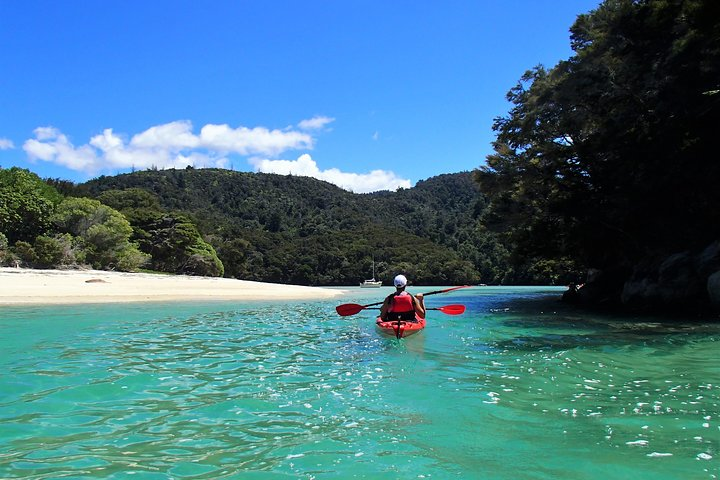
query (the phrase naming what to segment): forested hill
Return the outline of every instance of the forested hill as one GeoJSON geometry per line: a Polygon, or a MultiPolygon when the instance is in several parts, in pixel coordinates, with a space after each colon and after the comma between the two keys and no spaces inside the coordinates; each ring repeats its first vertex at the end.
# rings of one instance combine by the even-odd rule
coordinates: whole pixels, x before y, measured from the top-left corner
{"type": "Polygon", "coordinates": [[[426,237],[435,234],[434,229],[462,216],[467,220],[481,200],[478,189],[469,172],[445,175],[418,182],[416,187],[396,192],[380,192],[369,194],[354,194],[329,183],[312,178],[271,174],[239,172],[217,169],[186,169],[180,170],[145,171],[110,177],[104,176],[77,187],[86,195],[96,197],[109,190],[143,189],[155,195],[164,209],[181,211],[192,216],[203,227],[227,227],[261,229],[271,232],[285,232],[303,236],[335,230],[364,227],[371,223],[387,226],[399,221],[401,226],[426,237]]]}
{"type": "Polygon", "coordinates": [[[453,284],[501,281],[508,273],[507,252],[477,221],[484,208],[484,200],[470,172],[443,175],[419,182],[415,187],[394,192],[355,194],[314,178],[220,170],[187,168],[183,170],[144,171],[96,179],[75,187],[73,194],[93,197],[122,212],[130,221],[143,250],[154,255],[155,267],[165,269],[151,238],[149,223],[156,225],[159,211],[170,218],[170,224],[178,225],[178,215],[187,218],[214,249],[224,266],[224,276],[263,281],[317,285],[354,285],[372,275],[372,262],[374,257],[377,278],[387,282],[398,272],[404,272],[417,284],[453,284]]]}

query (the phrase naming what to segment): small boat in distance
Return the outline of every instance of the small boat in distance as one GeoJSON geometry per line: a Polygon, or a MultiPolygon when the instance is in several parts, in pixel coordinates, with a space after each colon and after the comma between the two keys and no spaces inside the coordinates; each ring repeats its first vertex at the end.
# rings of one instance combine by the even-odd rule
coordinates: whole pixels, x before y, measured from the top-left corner
{"type": "Polygon", "coordinates": [[[378,288],[382,286],[382,281],[376,281],[374,277],[371,279],[367,279],[360,283],[360,287],[365,288],[378,288]]]}
{"type": "Polygon", "coordinates": [[[375,280],[375,269],[374,258],[373,260],[372,268],[373,272],[373,275],[371,279],[367,279],[360,283],[360,287],[363,288],[378,288],[382,286],[382,281],[379,281],[375,280]]]}

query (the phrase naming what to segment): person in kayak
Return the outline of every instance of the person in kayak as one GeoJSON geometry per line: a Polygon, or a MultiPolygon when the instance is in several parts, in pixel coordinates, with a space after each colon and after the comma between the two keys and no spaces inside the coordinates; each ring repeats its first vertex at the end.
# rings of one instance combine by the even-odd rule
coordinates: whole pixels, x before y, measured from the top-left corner
{"type": "Polygon", "coordinates": [[[394,280],[394,284],[396,288],[396,292],[386,297],[381,308],[380,316],[383,321],[393,321],[397,320],[416,321],[416,316],[424,319],[426,314],[423,294],[418,294],[414,296],[404,290],[407,285],[407,278],[403,275],[397,275],[394,280]]]}

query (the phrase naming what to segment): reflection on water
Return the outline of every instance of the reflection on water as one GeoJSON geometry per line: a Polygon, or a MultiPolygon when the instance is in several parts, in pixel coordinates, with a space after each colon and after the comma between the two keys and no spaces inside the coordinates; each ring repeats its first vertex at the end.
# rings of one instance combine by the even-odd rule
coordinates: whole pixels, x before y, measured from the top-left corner
{"type": "MultiPolygon", "coordinates": [[[[469,306],[464,316],[433,316],[425,332],[405,340],[386,339],[375,333],[371,313],[338,318],[331,303],[281,303],[43,308],[7,310],[0,322],[0,468],[1,478],[116,477],[134,473],[143,478],[244,478],[252,472],[259,478],[449,478],[716,478],[720,454],[718,324],[683,324],[596,317],[557,311],[553,302],[524,302],[521,309],[508,302],[513,295],[532,300],[542,293],[531,289],[490,290],[478,287],[453,296],[451,302],[469,306]]],[[[440,295],[430,305],[444,304],[440,295]]]]}

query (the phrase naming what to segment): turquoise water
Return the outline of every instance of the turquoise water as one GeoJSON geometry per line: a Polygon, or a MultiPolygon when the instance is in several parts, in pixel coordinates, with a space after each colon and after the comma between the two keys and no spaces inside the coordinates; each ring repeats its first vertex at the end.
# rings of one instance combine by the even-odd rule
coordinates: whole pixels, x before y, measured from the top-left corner
{"type": "Polygon", "coordinates": [[[432,312],[425,332],[400,341],[376,334],[371,310],[348,318],[334,314],[338,303],[369,303],[381,300],[387,291],[355,291],[333,302],[294,302],[1,308],[0,319],[0,478],[175,478],[322,479],[338,478],[515,479],[710,479],[720,475],[720,323],[667,323],[583,314],[561,309],[557,289],[478,287],[427,298],[428,306],[462,303],[469,308],[461,317],[432,312]]]}

